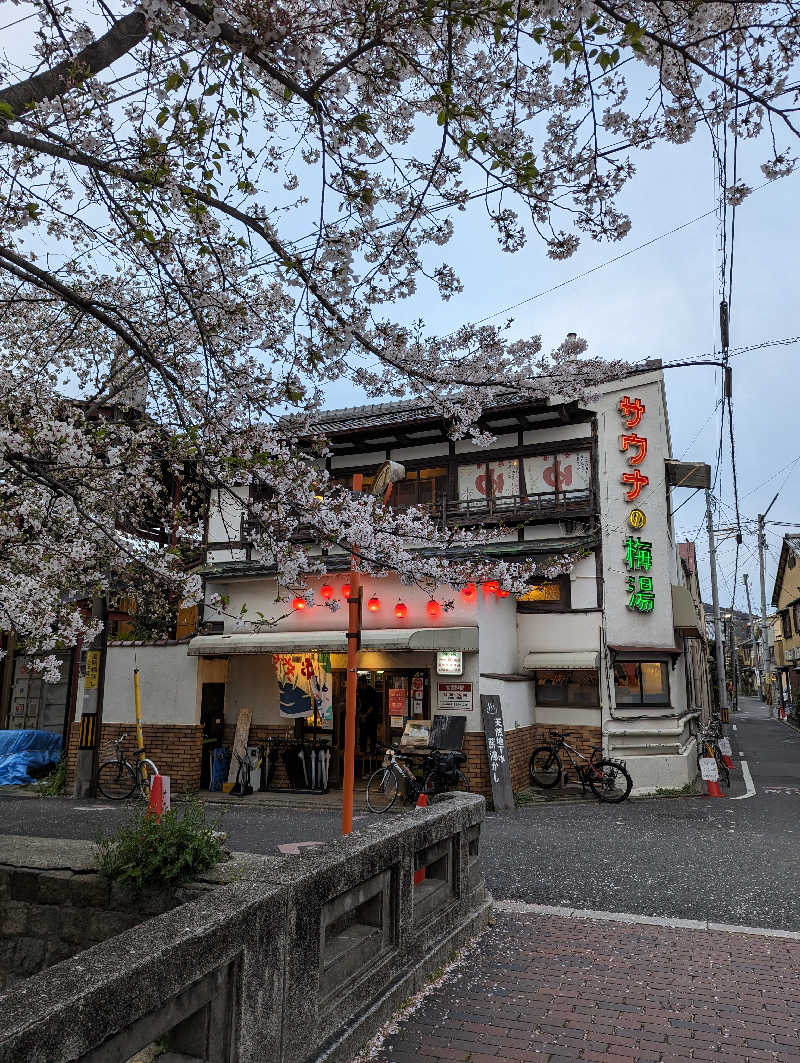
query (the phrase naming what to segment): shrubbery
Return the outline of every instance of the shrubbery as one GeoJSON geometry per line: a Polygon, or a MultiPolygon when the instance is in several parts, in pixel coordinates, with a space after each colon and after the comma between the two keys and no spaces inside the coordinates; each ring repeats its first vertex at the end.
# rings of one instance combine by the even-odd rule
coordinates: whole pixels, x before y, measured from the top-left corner
{"type": "Polygon", "coordinates": [[[142,809],[137,811],[129,822],[114,835],[98,842],[98,870],[103,877],[133,886],[137,890],[175,887],[200,875],[217,864],[223,856],[222,844],[205,818],[204,808],[197,802],[188,801],[181,806],[163,814],[159,820],[142,809]]]}

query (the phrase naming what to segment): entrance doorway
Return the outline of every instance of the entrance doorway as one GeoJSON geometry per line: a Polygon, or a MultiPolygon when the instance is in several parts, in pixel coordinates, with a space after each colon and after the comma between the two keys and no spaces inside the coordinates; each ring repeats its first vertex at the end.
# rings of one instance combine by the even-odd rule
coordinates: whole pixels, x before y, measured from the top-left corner
{"type": "Polygon", "coordinates": [[[201,775],[201,789],[208,789],[211,781],[211,755],[213,750],[224,743],[224,734],[225,720],[224,716],[225,682],[208,682],[202,684],[201,697],[201,724],[203,729],[201,775]]]}

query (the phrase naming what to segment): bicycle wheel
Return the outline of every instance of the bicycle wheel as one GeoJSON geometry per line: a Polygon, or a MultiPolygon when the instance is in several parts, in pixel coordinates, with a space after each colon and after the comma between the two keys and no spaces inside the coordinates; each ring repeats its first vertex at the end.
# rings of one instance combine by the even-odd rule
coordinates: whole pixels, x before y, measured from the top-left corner
{"type": "Polygon", "coordinates": [[[151,781],[154,775],[159,774],[157,767],[153,761],[146,759],[143,763],[139,762],[137,769],[137,776],[139,788],[142,795],[145,799],[149,801],[151,786],[151,781]]]}
{"type": "Polygon", "coordinates": [[[601,760],[594,765],[595,771],[588,777],[589,784],[596,797],[603,802],[618,803],[626,799],[629,795],[633,784],[631,776],[621,764],[608,760],[601,760]]]}
{"type": "Polygon", "coordinates": [[[366,800],[368,808],[373,812],[380,813],[387,811],[393,804],[397,796],[398,790],[398,780],[396,774],[389,768],[382,767],[373,773],[368,781],[366,791],[366,800]]]}
{"type": "Polygon", "coordinates": [[[730,774],[728,766],[725,763],[721,753],[716,747],[714,753],[719,775],[719,779],[726,788],[730,789],[730,774]]]}
{"type": "Polygon", "coordinates": [[[122,800],[130,797],[137,788],[137,777],[133,768],[127,761],[109,760],[101,765],[97,775],[97,789],[103,797],[113,800],[122,800]]]}
{"type": "Polygon", "coordinates": [[[460,770],[445,775],[434,769],[426,777],[423,784],[422,791],[426,796],[434,796],[438,794],[449,792],[470,792],[470,787],[467,778],[460,770]]]}
{"type": "Polygon", "coordinates": [[[529,762],[529,776],[532,783],[543,788],[552,788],[559,782],[562,770],[561,762],[556,752],[549,746],[541,746],[534,750],[529,762]]]}

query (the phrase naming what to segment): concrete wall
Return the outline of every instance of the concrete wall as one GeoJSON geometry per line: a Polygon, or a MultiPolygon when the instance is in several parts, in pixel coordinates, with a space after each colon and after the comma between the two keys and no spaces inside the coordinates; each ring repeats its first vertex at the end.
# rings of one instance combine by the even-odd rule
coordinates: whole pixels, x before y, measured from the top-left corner
{"type": "Polygon", "coordinates": [[[359,832],[301,857],[254,857],[238,880],[85,951],[80,960],[61,963],[17,985],[0,999],[0,1063],[70,1063],[97,1058],[125,1060],[165,1036],[172,1052],[220,1063],[346,1063],[379,1027],[488,921],[489,907],[481,874],[480,833],[486,805],[476,795],[447,795],[429,808],[377,819],[359,832]]]}
{"type": "Polygon", "coordinates": [[[133,683],[134,666],[138,667],[141,692],[142,717],[145,722],[179,725],[190,725],[199,721],[199,706],[197,700],[197,659],[188,656],[186,643],[168,646],[108,647],[103,713],[103,723],[128,723],[135,726],[133,683]]]}

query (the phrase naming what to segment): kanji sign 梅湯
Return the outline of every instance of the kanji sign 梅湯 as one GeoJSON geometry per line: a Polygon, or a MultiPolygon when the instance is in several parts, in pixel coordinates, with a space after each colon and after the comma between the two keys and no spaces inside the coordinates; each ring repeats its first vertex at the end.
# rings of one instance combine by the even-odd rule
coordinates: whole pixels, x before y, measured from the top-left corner
{"type": "MultiPolygon", "coordinates": [[[[649,483],[649,477],[640,470],[648,455],[648,438],[630,430],[640,427],[647,407],[639,398],[626,395],[619,401],[619,411],[627,431],[620,435],[620,449],[626,456],[630,469],[621,473],[621,481],[625,488],[625,501],[635,502],[649,483]]],[[[624,560],[627,571],[632,574],[625,579],[628,597],[627,608],[637,613],[652,613],[655,605],[655,596],[652,575],[635,575],[639,572],[650,573],[653,561],[652,543],[642,540],[637,536],[628,536],[623,540],[624,560]]],[[[629,512],[628,523],[636,530],[643,528],[647,520],[645,512],[638,507],[629,512]]]]}

